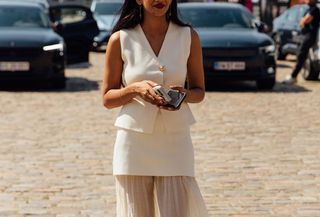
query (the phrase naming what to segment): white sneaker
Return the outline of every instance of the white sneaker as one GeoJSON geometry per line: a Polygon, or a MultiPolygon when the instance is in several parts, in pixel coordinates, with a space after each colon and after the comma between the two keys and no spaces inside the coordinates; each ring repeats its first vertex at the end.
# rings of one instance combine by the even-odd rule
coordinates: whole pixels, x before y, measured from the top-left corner
{"type": "Polygon", "coordinates": [[[295,78],[290,75],[289,75],[287,76],[286,76],[284,80],[283,79],[282,84],[292,85],[296,83],[297,83],[297,78],[295,78]]]}

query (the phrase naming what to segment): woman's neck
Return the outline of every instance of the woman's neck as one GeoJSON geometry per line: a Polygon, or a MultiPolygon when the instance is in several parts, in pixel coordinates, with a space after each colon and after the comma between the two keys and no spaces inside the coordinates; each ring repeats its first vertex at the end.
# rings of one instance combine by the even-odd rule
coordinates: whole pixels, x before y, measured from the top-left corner
{"type": "Polygon", "coordinates": [[[167,30],[169,22],[167,21],[165,16],[163,17],[149,17],[146,13],[146,15],[142,24],[141,25],[144,30],[149,32],[158,33],[165,33],[167,30]]]}

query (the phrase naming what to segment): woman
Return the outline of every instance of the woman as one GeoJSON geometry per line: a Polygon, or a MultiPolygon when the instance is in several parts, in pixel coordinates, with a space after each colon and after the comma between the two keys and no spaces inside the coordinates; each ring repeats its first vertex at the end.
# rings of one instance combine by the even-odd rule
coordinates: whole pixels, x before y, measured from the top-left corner
{"type": "Polygon", "coordinates": [[[206,217],[207,213],[200,191],[194,177],[194,159],[189,127],[195,122],[187,103],[197,103],[203,100],[205,94],[201,47],[198,35],[189,26],[182,23],[177,16],[177,0],[125,0],[120,17],[109,40],[106,52],[106,64],[103,82],[103,102],[105,107],[109,109],[122,106],[115,124],[118,128],[117,136],[114,149],[113,172],[116,181],[117,201],[117,217],[124,217],[206,217]],[[160,84],[166,88],[170,88],[186,93],[187,97],[179,108],[167,107],[163,98],[158,96],[152,88],[160,84]],[[188,89],[183,88],[187,77],[188,83],[188,89]]]}

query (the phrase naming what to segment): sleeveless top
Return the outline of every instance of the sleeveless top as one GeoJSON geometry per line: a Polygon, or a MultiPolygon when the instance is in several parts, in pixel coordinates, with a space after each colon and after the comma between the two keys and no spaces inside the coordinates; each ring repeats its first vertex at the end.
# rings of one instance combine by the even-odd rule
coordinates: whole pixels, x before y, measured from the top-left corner
{"type": "MultiPolygon", "coordinates": [[[[187,62],[190,54],[191,38],[191,32],[189,27],[182,27],[170,22],[159,54],[156,56],[149,43],[140,25],[138,25],[134,28],[130,29],[120,30],[121,56],[124,63],[123,66],[122,78],[124,85],[128,85],[132,83],[144,80],[150,80],[163,86],[168,88],[172,85],[179,85],[184,86],[187,74],[187,62]]],[[[188,130],[190,125],[196,122],[187,103],[182,103],[181,108],[176,111],[168,111],[161,109],[154,105],[145,101],[139,97],[135,97],[132,101],[122,107],[115,122],[116,127],[143,133],[152,133],[158,113],[161,115],[167,132],[176,132],[188,130]]]]}

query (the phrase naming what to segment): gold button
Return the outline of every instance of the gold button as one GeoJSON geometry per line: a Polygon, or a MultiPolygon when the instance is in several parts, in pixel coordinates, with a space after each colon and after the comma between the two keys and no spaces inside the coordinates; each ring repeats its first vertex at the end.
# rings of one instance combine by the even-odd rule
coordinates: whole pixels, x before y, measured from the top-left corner
{"type": "Polygon", "coordinates": [[[163,72],[165,71],[165,66],[160,65],[159,68],[160,71],[163,72]]]}

